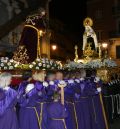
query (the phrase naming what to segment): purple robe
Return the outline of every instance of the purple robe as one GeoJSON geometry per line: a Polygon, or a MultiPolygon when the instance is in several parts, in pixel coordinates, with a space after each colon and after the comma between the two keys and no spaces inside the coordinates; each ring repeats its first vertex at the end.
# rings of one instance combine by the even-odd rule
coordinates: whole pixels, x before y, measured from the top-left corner
{"type": "Polygon", "coordinates": [[[77,128],[80,129],[93,129],[92,126],[91,117],[92,119],[92,114],[90,108],[89,101],[89,97],[91,96],[88,96],[92,93],[91,92],[89,88],[89,86],[86,81],[87,80],[84,80],[80,82],[79,85],[77,83],[76,88],[77,89],[76,92],[79,88],[79,90],[76,94],[75,92],[74,101],[76,113],[77,123],[77,128]]]}
{"type": "Polygon", "coordinates": [[[38,90],[34,89],[32,90],[28,93],[22,96],[24,97],[21,97],[21,100],[19,104],[20,104],[19,117],[19,121],[20,129],[39,129],[40,127],[39,121],[39,117],[37,109],[38,104],[36,102],[38,98],[37,91],[38,90]]]}
{"type": "Polygon", "coordinates": [[[35,88],[33,89],[28,93],[24,95],[23,96],[21,100],[20,106],[21,106],[19,114],[20,128],[21,129],[37,129],[41,128],[43,129],[47,129],[47,123],[46,125],[47,120],[46,109],[45,111],[46,107],[46,104],[44,104],[45,99],[46,101],[45,91],[43,85],[43,83],[41,82],[36,82],[35,84],[35,88]]]}
{"type": "Polygon", "coordinates": [[[0,129],[18,129],[18,123],[16,114],[15,107],[17,100],[17,92],[14,90],[10,88],[7,90],[2,90],[0,94],[0,129]]]}
{"type": "Polygon", "coordinates": [[[65,103],[67,107],[68,111],[68,117],[66,119],[67,128],[70,129],[76,129],[77,122],[76,119],[75,115],[76,116],[75,106],[73,102],[74,94],[74,87],[73,89],[74,85],[75,84],[69,84],[64,88],[65,96],[65,103]]]}
{"type": "Polygon", "coordinates": [[[48,120],[48,125],[49,129],[67,129],[67,128],[66,124],[65,119],[68,115],[67,110],[65,107],[66,106],[64,106],[59,102],[52,102],[47,106],[48,120]]]}
{"type": "MultiPolygon", "coordinates": [[[[91,112],[93,112],[93,118],[91,119],[93,119],[92,123],[93,121],[92,126],[93,124],[93,129],[97,129],[95,128],[100,129],[104,129],[105,128],[105,124],[103,115],[102,108],[100,101],[99,94],[97,93],[95,94],[93,94],[91,100],[91,112]]],[[[92,89],[97,89],[97,85],[96,84],[92,79],[90,83],[92,89]]],[[[101,84],[101,83],[102,82],[98,83],[101,84]]]]}

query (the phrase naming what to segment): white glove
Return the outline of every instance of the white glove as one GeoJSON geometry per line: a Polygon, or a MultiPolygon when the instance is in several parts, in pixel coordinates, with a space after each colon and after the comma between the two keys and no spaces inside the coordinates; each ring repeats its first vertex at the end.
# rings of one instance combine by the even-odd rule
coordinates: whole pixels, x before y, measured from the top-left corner
{"type": "Polygon", "coordinates": [[[8,91],[10,87],[9,88],[8,86],[3,89],[7,91],[8,91]]]}
{"type": "Polygon", "coordinates": [[[95,77],[94,82],[96,82],[96,83],[100,81],[100,78],[99,77],[95,77]]]}
{"type": "Polygon", "coordinates": [[[26,93],[30,92],[34,87],[34,84],[30,83],[32,84],[28,84],[25,90],[26,93]]]}
{"type": "Polygon", "coordinates": [[[44,87],[48,87],[49,84],[45,81],[44,80],[43,85],[44,87]]]}
{"type": "Polygon", "coordinates": [[[100,93],[102,90],[100,86],[98,89],[97,87],[97,91],[100,93]]]}

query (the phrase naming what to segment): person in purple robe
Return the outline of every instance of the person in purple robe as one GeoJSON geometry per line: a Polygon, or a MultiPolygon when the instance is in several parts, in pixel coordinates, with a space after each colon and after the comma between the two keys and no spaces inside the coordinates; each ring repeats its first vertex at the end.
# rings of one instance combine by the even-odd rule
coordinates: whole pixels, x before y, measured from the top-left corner
{"type": "MultiPolygon", "coordinates": [[[[65,88],[64,87],[64,92],[65,106],[67,107],[68,115],[68,116],[65,120],[67,128],[68,129],[72,129],[76,128],[75,112],[75,111],[73,100],[74,92],[73,88],[74,90],[73,86],[74,87],[74,81],[72,81],[74,79],[70,79],[70,80],[67,78],[66,77],[64,81],[68,84],[65,88]],[[69,85],[68,82],[70,82],[69,85]],[[71,82],[72,82],[73,82],[72,84],[71,82]]],[[[63,76],[64,78],[63,71],[57,71],[56,73],[56,77],[55,84],[58,85],[58,83],[64,79],[63,76]]],[[[65,75],[65,77],[68,76],[70,75],[67,75],[71,73],[69,73],[65,75]]],[[[58,86],[57,88],[56,86],[57,90],[58,92],[59,90],[58,86]]]]}
{"type": "Polygon", "coordinates": [[[81,79],[80,77],[79,80],[80,81],[79,83],[77,79],[76,82],[76,84],[74,90],[75,88],[74,92],[75,91],[74,99],[75,109],[77,113],[76,115],[77,119],[77,128],[80,129],[97,129],[95,128],[94,128],[93,124],[94,118],[93,110],[92,109],[94,108],[91,108],[92,102],[91,100],[93,95],[99,94],[98,93],[97,89],[93,88],[90,84],[90,81],[86,79],[86,70],[82,69],[80,72],[81,79]]]}
{"type": "Polygon", "coordinates": [[[42,124],[40,124],[42,129],[47,129],[47,112],[46,114],[47,101],[48,101],[47,98],[48,100],[46,90],[48,86],[48,84],[45,80],[44,82],[45,78],[45,72],[44,71],[40,71],[40,72],[34,74],[33,79],[34,77],[35,83],[35,87],[38,92],[38,98],[36,102],[38,106],[36,107],[39,113],[40,123],[42,124]]]}
{"type": "Polygon", "coordinates": [[[48,121],[48,125],[49,129],[67,129],[67,126],[65,120],[68,116],[67,108],[63,105],[61,103],[59,99],[60,99],[60,95],[57,93],[55,93],[54,96],[54,101],[50,103],[47,107],[48,121]]]}
{"type": "Polygon", "coordinates": [[[26,87],[25,92],[21,98],[21,100],[19,102],[20,107],[19,114],[19,123],[20,129],[39,129],[41,125],[40,124],[39,111],[36,109],[38,109],[37,107],[39,106],[36,102],[39,97],[37,93],[38,93],[36,89],[34,84],[30,83],[32,84],[29,83],[26,87]]]}
{"type": "Polygon", "coordinates": [[[54,83],[55,79],[55,72],[53,71],[48,71],[47,73],[46,80],[48,83],[48,87],[46,88],[46,92],[48,101],[52,101],[54,93],[55,88],[56,86],[55,85],[55,81],[54,83]]]}
{"type": "Polygon", "coordinates": [[[92,105],[91,109],[93,113],[94,111],[94,115],[92,123],[93,121],[93,128],[96,129],[96,128],[99,129],[105,129],[105,123],[103,115],[102,106],[100,100],[99,93],[102,92],[101,85],[102,87],[102,83],[100,79],[98,78],[100,77],[94,77],[94,80],[93,77],[90,81],[90,84],[92,89],[96,89],[97,91],[94,95],[93,93],[91,100],[92,104],[91,107],[92,105]],[[99,87],[97,87],[98,84],[99,87]]]}
{"type": "Polygon", "coordinates": [[[18,93],[20,94],[24,94],[25,92],[26,87],[30,82],[32,79],[32,71],[28,70],[27,70],[23,72],[22,76],[22,80],[23,80],[20,84],[18,88],[18,93]]]}
{"type": "Polygon", "coordinates": [[[12,75],[8,73],[5,72],[1,74],[0,77],[0,129],[19,129],[18,124],[18,122],[16,114],[15,106],[17,102],[17,95],[18,95],[16,91],[14,89],[10,88],[11,81],[12,79],[12,75]]]}

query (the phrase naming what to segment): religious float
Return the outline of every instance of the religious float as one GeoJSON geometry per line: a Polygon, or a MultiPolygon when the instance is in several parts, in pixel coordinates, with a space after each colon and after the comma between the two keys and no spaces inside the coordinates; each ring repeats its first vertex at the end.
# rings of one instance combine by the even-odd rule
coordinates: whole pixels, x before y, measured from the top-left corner
{"type": "MultiPolygon", "coordinates": [[[[120,71],[115,61],[110,58],[107,54],[107,52],[105,49],[104,53],[104,57],[102,54],[101,44],[98,43],[97,37],[95,32],[92,28],[93,22],[91,18],[86,18],[83,23],[85,28],[85,31],[83,35],[83,49],[82,47],[83,53],[83,58],[79,60],[78,51],[78,46],[75,46],[75,57],[74,61],[69,61],[65,63],[67,64],[62,64],[61,61],[56,61],[46,57],[46,56],[42,57],[41,54],[42,49],[42,45],[41,41],[43,38],[43,36],[45,33],[47,38],[49,36],[49,32],[46,28],[46,22],[44,21],[44,17],[45,13],[42,9],[39,14],[35,14],[27,18],[25,24],[21,38],[20,43],[17,49],[14,53],[13,59],[9,59],[8,57],[1,57],[0,60],[0,71],[8,71],[12,72],[13,76],[16,78],[21,77],[23,71],[26,70],[38,71],[41,70],[59,70],[72,71],[76,70],[79,72],[80,69],[94,70],[94,68],[97,72],[97,74],[103,81],[104,82],[108,82],[111,80],[111,76],[116,73],[120,73],[120,72],[117,71],[120,71]],[[92,38],[93,44],[91,41],[92,38]],[[94,48],[91,46],[94,45],[94,48]],[[42,28],[43,32],[40,28],[42,28]]],[[[103,105],[102,94],[103,93],[99,93],[99,96],[101,104],[103,114],[105,123],[106,129],[108,129],[108,125],[105,110],[103,105]]],[[[61,102],[64,106],[64,88],[66,85],[63,80],[60,85],[58,85],[61,89],[61,102]]],[[[49,56],[50,51],[48,45],[46,48],[44,44],[43,49],[47,48],[48,54],[49,56]]]]}
{"type": "MultiPolygon", "coordinates": [[[[16,51],[15,51],[12,60],[7,57],[1,57],[0,60],[0,71],[4,71],[8,70],[13,72],[16,74],[21,74],[21,71],[26,70],[34,70],[32,71],[39,70],[67,70],[69,71],[83,69],[88,69],[92,70],[95,69],[97,70],[97,74],[103,81],[108,82],[110,81],[112,75],[116,73],[117,73],[119,77],[120,70],[115,61],[108,56],[107,54],[107,50],[104,51],[104,54],[101,48],[103,46],[98,42],[96,34],[92,27],[93,23],[92,19],[90,18],[86,18],[83,23],[84,27],[85,27],[85,31],[83,35],[83,48],[82,46],[83,54],[83,58],[79,60],[78,53],[78,47],[76,44],[75,49],[75,57],[74,61],[69,61],[65,63],[67,64],[62,64],[61,61],[56,61],[46,57],[42,58],[41,55],[41,51],[44,51],[41,49],[45,49],[45,46],[42,47],[42,38],[45,33],[47,33],[47,37],[49,35],[46,29],[47,24],[44,18],[45,13],[44,10],[40,9],[39,15],[38,13],[27,17],[23,31],[19,45],[16,51]],[[40,27],[41,28],[43,29],[41,31],[40,27]]],[[[50,51],[48,47],[50,45],[46,45],[49,52],[46,53],[50,53],[50,51]]]]}

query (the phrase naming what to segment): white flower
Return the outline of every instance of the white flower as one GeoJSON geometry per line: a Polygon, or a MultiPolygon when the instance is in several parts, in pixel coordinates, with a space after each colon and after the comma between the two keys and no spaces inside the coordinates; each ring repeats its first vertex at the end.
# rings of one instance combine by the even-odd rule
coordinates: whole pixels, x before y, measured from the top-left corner
{"type": "Polygon", "coordinates": [[[36,70],[39,70],[39,67],[36,67],[36,70]]]}
{"type": "Polygon", "coordinates": [[[47,59],[46,63],[48,64],[49,62],[47,59]]]}
{"type": "Polygon", "coordinates": [[[38,66],[42,66],[42,63],[39,63],[38,66]]]}
{"type": "Polygon", "coordinates": [[[41,60],[38,58],[35,60],[39,62],[41,60]]]}
{"type": "Polygon", "coordinates": [[[12,64],[9,62],[8,65],[9,66],[12,64]]]}
{"type": "Polygon", "coordinates": [[[15,67],[19,66],[17,65],[19,64],[15,64],[15,67]]]}
{"type": "Polygon", "coordinates": [[[12,63],[15,61],[12,59],[9,61],[12,63]]]}
{"type": "Polygon", "coordinates": [[[6,68],[8,67],[4,67],[4,70],[8,69],[6,68]]]}
{"type": "Polygon", "coordinates": [[[4,65],[4,63],[1,63],[2,68],[4,65]]]}
{"type": "Polygon", "coordinates": [[[35,62],[31,62],[35,65],[37,63],[35,62]]]}
{"type": "Polygon", "coordinates": [[[45,63],[45,59],[43,57],[42,62],[43,63],[45,63]]]}
{"type": "Polygon", "coordinates": [[[46,67],[46,64],[43,64],[43,67],[46,67]]]}
{"type": "Polygon", "coordinates": [[[50,65],[47,65],[47,68],[50,68],[50,65]]]}
{"type": "Polygon", "coordinates": [[[33,68],[33,65],[29,65],[29,68],[33,68]]]}
{"type": "Polygon", "coordinates": [[[50,62],[51,66],[53,63],[53,61],[51,59],[50,62]]]}
{"type": "Polygon", "coordinates": [[[54,85],[54,81],[50,81],[49,84],[50,85],[54,85]]]}
{"type": "Polygon", "coordinates": [[[14,68],[13,66],[9,66],[9,68],[10,70],[14,68]]]}
{"type": "Polygon", "coordinates": [[[44,87],[48,87],[48,83],[45,81],[44,80],[43,85],[44,87]]]}
{"type": "Polygon", "coordinates": [[[5,56],[5,60],[8,60],[10,58],[6,57],[5,56]]]}
{"type": "Polygon", "coordinates": [[[1,60],[4,60],[4,57],[1,57],[1,60]]]}

